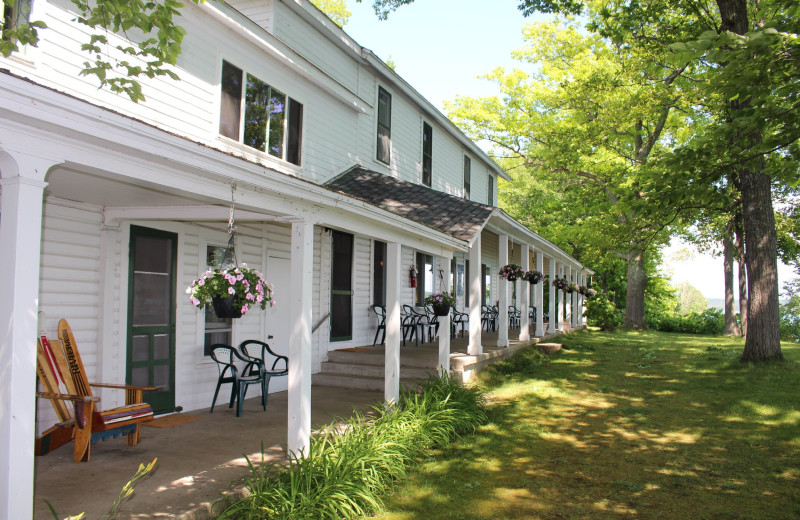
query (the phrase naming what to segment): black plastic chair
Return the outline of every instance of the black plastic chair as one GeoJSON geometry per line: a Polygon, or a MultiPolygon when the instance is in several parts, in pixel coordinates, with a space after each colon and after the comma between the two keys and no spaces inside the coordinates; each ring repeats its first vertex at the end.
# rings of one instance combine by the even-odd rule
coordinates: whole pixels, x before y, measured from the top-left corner
{"type": "Polygon", "coordinates": [[[508,307],[508,311],[509,327],[519,329],[521,326],[521,312],[514,306],[512,305],[508,307]]]}
{"type": "Polygon", "coordinates": [[[434,313],[432,305],[425,305],[424,308],[424,317],[425,321],[423,324],[426,329],[427,327],[427,334],[428,342],[431,342],[438,336],[439,326],[438,316],[434,313]]]}
{"type": "Polygon", "coordinates": [[[410,305],[402,305],[401,320],[401,325],[403,332],[403,345],[405,345],[406,339],[415,339],[415,345],[419,346],[419,338],[418,329],[420,324],[419,320],[420,316],[410,305]]]}
{"type": "Polygon", "coordinates": [[[246,340],[241,343],[239,347],[242,356],[248,363],[242,372],[247,376],[261,374],[263,378],[262,393],[262,399],[265,410],[268,398],[269,385],[271,378],[288,376],[288,357],[273,352],[267,343],[257,340],[246,340]]]}
{"type": "Polygon", "coordinates": [[[266,391],[264,374],[258,370],[245,375],[245,370],[241,375],[234,361],[239,360],[246,363],[245,368],[249,367],[249,360],[245,359],[231,346],[220,344],[213,344],[210,349],[210,357],[216,362],[219,373],[218,380],[211,406],[210,413],[213,413],[214,408],[221,385],[230,383],[232,387],[229,408],[233,407],[235,401],[237,405],[236,416],[240,417],[242,413],[242,405],[248,386],[254,384],[260,384],[262,388],[262,408],[266,411],[266,391]]]}
{"type": "Polygon", "coordinates": [[[380,305],[374,305],[371,307],[378,320],[378,324],[373,344],[374,346],[377,342],[377,339],[380,332],[383,331],[381,340],[381,344],[385,344],[386,329],[385,325],[386,315],[386,310],[384,306],[380,305]]]}
{"type": "Polygon", "coordinates": [[[451,338],[455,338],[455,332],[458,325],[462,326],[461,327],[461,337],[464,338],[465,327],[469,321],[469,314],[457,311],[455,304],[451,309],[451,338]]]}

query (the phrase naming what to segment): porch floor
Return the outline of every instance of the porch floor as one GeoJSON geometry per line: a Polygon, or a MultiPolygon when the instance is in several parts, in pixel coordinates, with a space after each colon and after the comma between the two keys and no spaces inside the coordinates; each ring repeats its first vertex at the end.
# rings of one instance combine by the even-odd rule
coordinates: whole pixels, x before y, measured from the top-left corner
{"type": "MultiPolygon", "coordinates": [[[[283,462],[287,433],[287,391],[270,394],[266,413],[261,410],[259,396],[246,400],[242,417],[235,418],[235,409],[228,409],[224,396],[225,386],[212,414],[207,408],[183,414],[200,418],[200,420],[168,428],[143,427],[141,443],[129,448],[122,437],[99,442],[92,446],[90,463],[72,463],[72,442],[44,456],[35,458],[35,520],[53,520],[45,500],[52,504],[60,518],[85,511],[87,519],[102,518],[140,463],[147,463],[158,457],[158,466],[154,473],[137,483],[135,494],[121,509],[118,519],[179,518],[189,520],[208,518],[210,506],[231,483],[249,475],[245,453],[255,462],[260,460],[262,443],[266,461],[283,462]]],[[[383,392],[325,386],[315,383],[312,387],[312,426],[325,426],[338,417],[351,417],[354,409],[365,411],[383,401],[383,392]]],[[[457,338],[451,341],[451,367],[458,372],[460,367],[495,362],[525,345],[516,340],[519,330],[509,330],[510,349],[496,348],[497,333],[482,333],[484,355],[480,359],[466,354],[468,339],[457,338]]],[[[438,340],[416,346],[411,341],[401,348],[401,365],[435,370],[438,359],[438,340]]],[[[380,356],[385,352],[381,345],[347,349],[356,356],[380,356]]]]}

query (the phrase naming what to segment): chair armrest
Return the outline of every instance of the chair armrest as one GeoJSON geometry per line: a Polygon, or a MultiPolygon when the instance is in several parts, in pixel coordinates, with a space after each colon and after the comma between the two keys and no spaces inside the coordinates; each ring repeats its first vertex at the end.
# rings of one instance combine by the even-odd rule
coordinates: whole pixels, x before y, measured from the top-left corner
{"type": "Polygon", "coordinates": [[[94,387],[103,388],[110,388],[128,390],[135,390],[150,391],[157,390],[159,387],[147,386],[124,385],[120,384],[96,383],[90,383],[90,386],[94,387]]]}
{"type": "Polygon", "coordinates": [[[84,396],[73,394],[65,394],[49,392],[37,392],[37,397],[48,399],[53,399],[74,401],[79,402],[95,402],[100,401],[100,398],[92,396],[84,396]]]}

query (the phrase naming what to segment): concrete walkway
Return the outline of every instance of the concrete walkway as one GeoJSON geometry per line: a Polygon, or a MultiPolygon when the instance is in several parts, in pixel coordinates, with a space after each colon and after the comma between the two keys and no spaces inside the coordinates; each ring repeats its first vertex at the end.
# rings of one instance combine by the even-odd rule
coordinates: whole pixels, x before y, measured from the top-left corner
{"type": "MultiPolygon", "coordinates": [[[[39,520],[54,520],[44,500],[53,505],[60,519],[85,512],[87,520],[100,520],[108,510],[124,485],[135,473],[140,463],[147,463],[158,457],[158,466],[153,475],[138,482],[135,494],[122,508],[119,519],[181,518],[185,519],[208,518],[209,507],[231,483],[249,475],[245,454],[253,460],[260,460],[262,442],[267,461],[280,462],[285,460],[284,450],[287,436],[287,392],[270,394],[267,412],[262,411],[259,397],[245,400],[243,416],[238,419],[221,397],[212,415],[207,409],[186,413],[202,419],[168,428],[143,427],[141,443],[134,447],[127,446],[123,437],[93,444],[90,463],[72,463],[72,442],[36,460],[34,519],[39,520]]],[[[383,393],[324,387],[312,387],[312,424],[316,427],[325,426],[338,417],[351,418],[354,408],[365,411],[383,401],[383,393]]]]}

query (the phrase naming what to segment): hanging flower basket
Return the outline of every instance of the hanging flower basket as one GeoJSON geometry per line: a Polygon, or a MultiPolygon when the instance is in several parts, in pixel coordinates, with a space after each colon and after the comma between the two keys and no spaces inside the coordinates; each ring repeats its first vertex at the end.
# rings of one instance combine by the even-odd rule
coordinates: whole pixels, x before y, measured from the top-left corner
{"type": "Polygon", "coordinates": [[[455,305],[456,301],[455,296],[447,292],[441,292],[439,293],[433,293],[425,297],[423,303],[431,306],[436,316],[446,316],[450,313],[450,308],[455,305]]]}
{"type": "Polygon", "coordinates": [[[211,298],[214,311],[219,318],[238,318],[242,317],[242,310],[241,305],[237,307],[232,296],[228,297],[220,297],[216,296],[211,298]]]}
{"type": "Polygon", "coordinates": [[[570,283],[566,286],[565,290],[567,293],[572,294],[572,293],[577,291],[578,290],[578,286],[574,283],[570,283]]]}
{"type": "Polygon", "coordinates": [[[262,274],[255,270],[248,268],[246,264],[242,264],[238,267],[233,267],[226,269],[209,269],[198,280],[194,280],[186,290],[191,303],[200,309],[208,305],[212,304],[217,315],[222,318],[238,318],[245,314],[254,307],[265,309],[267,305],[274,306],[273,291],[273,286],[265,280],[262,274]]]}
{"type": "Polygon", "coordinates": [[[583,287],[584,291],[582,294],[587,298],[591,298],[597,295],[597,291],[595,289],[588,287],[583,287]]]}
{"type": "Polygon", "coordinates": [[[532,285],[535,285],[543,280],[544,276],[540,271],[535,270],[531,270],[526,272],[522,277],[522,279],[528,282],[532,285]]]}
{"type": "Polygon", "coordinates": [[[524,276],[525,272],[522,267],[516,264],[509,264],[502,267],[498,273],[500,277],[505,279],[510,282],[513,282],[520,278],[524,276]]]}
{"type": "Polygon", "coordinates": [[[553,287],[554,287],[559,290],[565,290],[568,284],[566,278],[560,278],[556,277],[552,282],[553,287]]]}

